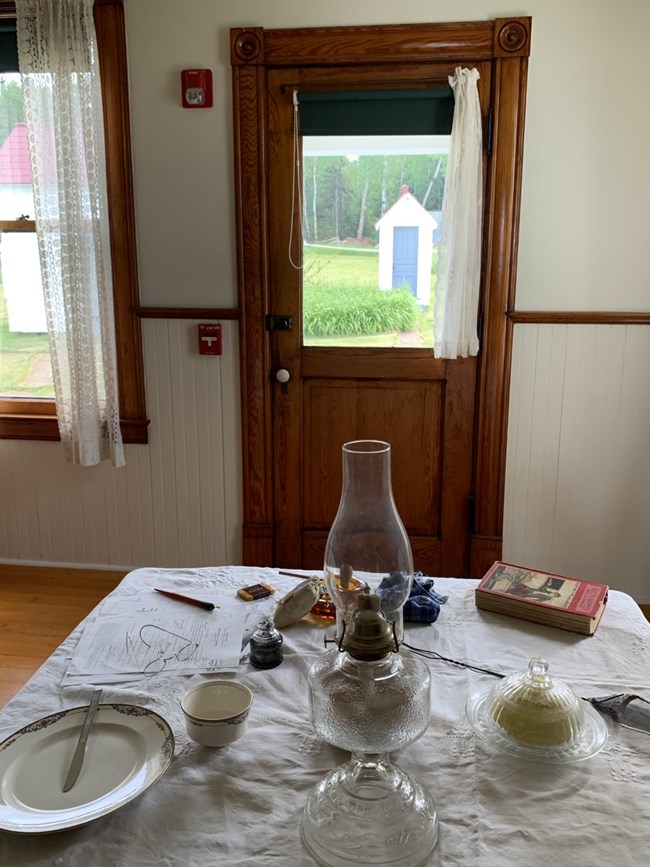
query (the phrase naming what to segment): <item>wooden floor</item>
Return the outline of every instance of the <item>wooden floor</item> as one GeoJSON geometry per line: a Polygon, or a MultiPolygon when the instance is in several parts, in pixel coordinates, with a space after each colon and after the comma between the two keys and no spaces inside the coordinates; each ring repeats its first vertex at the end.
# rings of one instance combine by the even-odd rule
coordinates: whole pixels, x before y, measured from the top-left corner
{"type": "Polygon", "coordinates": [[[4,706],[98,602],[114,589],[126,572],[2,565],[0,563],[0,709],[4,706]]]}

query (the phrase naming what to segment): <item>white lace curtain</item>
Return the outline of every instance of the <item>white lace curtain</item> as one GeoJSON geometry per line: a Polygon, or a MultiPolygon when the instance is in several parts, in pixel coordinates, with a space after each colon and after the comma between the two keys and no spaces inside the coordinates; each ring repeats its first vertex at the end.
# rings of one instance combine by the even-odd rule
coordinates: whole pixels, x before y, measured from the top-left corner
{"type": "Polygon", "coordinates": [[[448,81],[454,92],[455,104],[448,166],[443,200],[434,309],[434,353],[436,357],[453,359],[478,354],[477,318],[481,260],[482,185],[482,127],[477,83],[479,76],[478,70],[457,68],[448,81]]]}
{"type": "Polygon", "coordinates": [[[36,225],[60,435],[66,461],[88,466],[110,458],[116,467],[125,464],[119,421],[116,358],[102,104],[92,0],[16,0],[18,49],[33,182],[36,225]]]}

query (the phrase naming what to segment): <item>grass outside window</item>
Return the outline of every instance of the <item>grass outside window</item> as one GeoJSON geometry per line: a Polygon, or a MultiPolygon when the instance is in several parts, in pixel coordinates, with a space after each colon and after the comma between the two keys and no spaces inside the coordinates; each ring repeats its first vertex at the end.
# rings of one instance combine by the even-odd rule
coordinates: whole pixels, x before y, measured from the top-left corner
{"type": "Polygon", "coordinates": [[[305,346],[391,347],[414,346],[425,348],[433,348],[433,295],[438,254],[434,251],[432,269],[432,300],[428,307],[421,309],[407,286],[390,290],[378,289],[378,252],[376,248],[322,245],[304,247],[303,288],[303,342],[305,346]]]}

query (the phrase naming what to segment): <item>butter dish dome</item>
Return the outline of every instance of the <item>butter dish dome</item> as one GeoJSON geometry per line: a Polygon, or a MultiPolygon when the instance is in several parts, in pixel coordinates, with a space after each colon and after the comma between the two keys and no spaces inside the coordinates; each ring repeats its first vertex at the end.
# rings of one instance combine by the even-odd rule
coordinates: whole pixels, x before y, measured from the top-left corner
{"type": "Polygon", "coordinates": [[[600,715],[586,702],[579,698],[567,684],[550,676],[547,663],[542,657],[533,657],[526,672],[505,677],[494,686],[471,695],[466,704],[466,714],[471,727],[480,738],[498,750],[520,758],[549,763],[562,763],[587,759],[601,750],[607,741],[607,727],[600,715]]]}

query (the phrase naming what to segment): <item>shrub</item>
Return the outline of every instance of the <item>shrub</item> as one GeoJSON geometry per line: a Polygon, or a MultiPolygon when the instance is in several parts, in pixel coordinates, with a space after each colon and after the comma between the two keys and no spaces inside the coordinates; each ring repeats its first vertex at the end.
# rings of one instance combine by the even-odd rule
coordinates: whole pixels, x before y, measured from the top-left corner
{"type": "Polygon", "coordinates": [[[304,285],[303,296],[304,312],[302,317],[305,336],[316,337],[347,335],[372,335],[388,332],[414,330],[418,319],[418,304],[407,286],[391,290],[381,290],[375,287],[362,284],[321,283],[304,285]]]}

